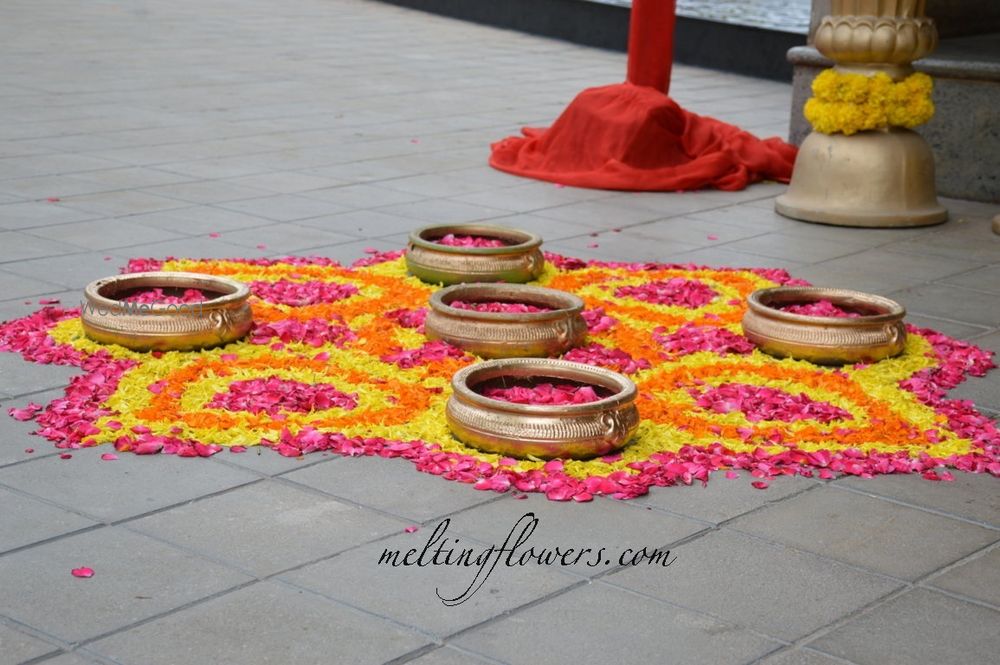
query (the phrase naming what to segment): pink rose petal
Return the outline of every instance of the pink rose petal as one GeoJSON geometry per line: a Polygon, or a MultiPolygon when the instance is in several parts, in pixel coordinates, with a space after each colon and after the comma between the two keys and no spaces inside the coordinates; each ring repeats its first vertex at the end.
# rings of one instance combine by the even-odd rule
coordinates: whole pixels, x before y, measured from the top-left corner
{"type": "Polygon", "coordinates": [[[71,570],[71,574],[75,577],[80,578],[90,578],[94,576],[95,572],[92,568],[86,567],[79,567],[71,570]]]}
{"type": "Polygon", "coordinates": [[[106,453],[101,455],[101,460],[108,461],[112,461],[117,460],[119,459],[117,455],[113,453],[106,453]]]}

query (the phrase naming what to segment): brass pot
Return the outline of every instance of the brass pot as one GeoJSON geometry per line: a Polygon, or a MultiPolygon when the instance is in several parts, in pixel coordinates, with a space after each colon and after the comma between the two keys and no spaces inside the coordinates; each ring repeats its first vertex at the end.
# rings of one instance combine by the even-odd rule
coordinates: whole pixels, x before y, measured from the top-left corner
{"type": "Polygon", "coordinates": [[[905,308],[888,298],[851,290],[814,287],[778,287],[753,291],[748,300],[748,308],[741,323],[745,336],[764,352],[777,357],[790,357],[820,364],[843,364],[879,360],[897,355],[903,351],[906,338],[904,322],[905,308]],[[863,315],[856,318],[810,316],[783,311],[777,307],[793,304],[813,302],[825,299],[836,305],[863,315]]]}
{"type": "Polygon", "coordinates": [[[524,283],[538,278],[544,266],[544,258],[540,249],[542,240],[538,235],[514,228],[484,224],[426,226],[411,233],[406,255],[406,264],[410,273],[425,282],[439,284],[455,284],[469,282],[495,282],[524,283]],[[443,245],[433,241],[448,234],[482,236],[497,238],[511,244],[501,247],[460,247],[443,245]]]}
{"type": "Polygon", "coordinates": [[[459,284],[435,292],[430,299],[430,310],[425,323],[425,331],[428,338],[434,340],[440,339],[484,358],[535,357],[557,356],[582,343],[588,330],[581,313],[585,305],[580,298],[569,293],[541,287],[506,284],[459,284]],[[449,305],[456,300],[476,302],[492,301],[521,303],[546,307],[551,311],[528,313],[482,312],[455,308],[449,305]]]}
{"type": "Polygon", "coordinates": [[[446,418],[453,434],[464,443],[484,451],[520,458],[586,458],[609,454],[623,447],[633,435],[639,423],[639,415],[635,403],[637,390],[633,382],[623,375],[601,368],[562,360],[518,358],[487,361],[464,368],[455,374],[452,380],[454,392],[446,405],[446,418]],[[607,397],[591,403],[563,405],[539,405],[510,403],[485,397],[474,390],[477,386],[505,378],[513,381],[554,379],[596,386],[612,393],[607,397]]]}
{"type": "Polygon", "coordinates": [[[248,300],[250,293],[248,286],[235,280],[202,274],[181,272],[142,272],[102,278],[86,286],[81,314],[83,328],[87,337],[100,343],[115,344],[139,351],[160,350],[190,350],[222,345],[239,339],[246,335],[252,324],[252,313],[248,300]],[[159,288],[175,290],[196,289],[218,296],[201,302],[180,305],[158,303],[146,304],[125,302],[120,299],[135,289],[159,288]]]}

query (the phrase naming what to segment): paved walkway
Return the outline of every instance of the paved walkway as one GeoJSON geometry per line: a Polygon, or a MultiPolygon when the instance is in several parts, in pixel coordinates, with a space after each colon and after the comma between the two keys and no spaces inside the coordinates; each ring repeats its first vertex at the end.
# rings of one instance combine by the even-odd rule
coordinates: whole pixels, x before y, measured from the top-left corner
{"type": "MultiPolygon", "coordinates": [[[[996,662],[1000,648],[1000,486],[995,478],[969,475],[949,484],[906,477],[826,482],[785,478],[761,492],[740,481],[659,490],[638,501],[565,505],[478,492],[381,459],[283,458],[268,451],[196,461],[159,456],[100,463],[94,449],[63,460],[25,424],[0,416],[0,663],[160,665],[362,663],[749,663],[803,665],[996,662]],[[450,536],[477,544],[498,542],[529,509],[542,519],[535,539],[568,547],[669,547],[677,557],[670,568],[499,568],[476,595],[458,607],[445,607],[434,594],[456,595],[472,581],[471,569],[378,567],[383,548],[422,546],[441,517],[451,516],[450,536]],[[80,564],[98,570],[90,581],[68,576],[80,564]]],[[[432,222],[490,219],[542,232],[550,249],[587,257],[789,267],[798,277],[888,294],[909,306],[912,321],[1000,349],[1000,239],[989,232],[990,206],[949,200],[953,221],[927,230],[848,230],[790,222],[771,212],[777,185],[759,185],[741,193],[627,194],[559,188],[495,173],[484,165],[487,145],[526,124],[545,124],[583,87],[622,79],[624,56],[433,17],[363,0],[118,0],[4,0],[0,16],[0,320],[26,314],[24,301],[46,296],[75,302],[84,283],[119,269],[127,257],[321,254],[350,261],[366,247],[398,248],[412,227],[432,222]],[[600,236],[596,249],[589,234],[616,227],[625,232],[600,236]]],[[[786,131],[789,86],[678,66],[674,94],[682,104],[768,135],[786,131]]],[[[73,372],[1,354],[0,395],[4,407],[54,398],[73,372]]],[[[1000,371],[954,392],[1000,412],[1000,371]]]]}

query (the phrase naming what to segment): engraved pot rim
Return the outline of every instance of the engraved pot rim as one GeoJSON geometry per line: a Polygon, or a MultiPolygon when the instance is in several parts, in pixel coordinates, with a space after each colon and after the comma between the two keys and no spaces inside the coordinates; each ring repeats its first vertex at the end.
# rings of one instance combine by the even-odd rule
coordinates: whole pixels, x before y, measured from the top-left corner
{"type": "MultiPolygon", "coordinates": [[[[95,280],[85,287],[85,297],[94,307],[113,308],[125,308],[124,301],[110,297],[113,293],[140,288],[174,288],[195,289],[223,294],[217,297],[192,303],[185,303],[189,307],[197,306],[203,308],[223,308],[230,305],[238,305],[249,297],[250,291],[247,285],[232,279],[206,274],[186,272],[150,271],[111,276],[95,280]]],[[[174,315],[181,304],[142,303],[142,314],[153,314],[174,315]]]]}
{"type": "Polygon", "coordinates": [[[250,290],[247,285],[232,279],[197,273],[163,271],[132,273],[94,280],[84,288],[85,303],[80,312],[81,324],[87,337],[100,343],[115,344],[137,351],[175,351],[208,348],[233,342],[247,334],[253,323],[252,312],[249,302],[250,290]],[[190,303],[138,303],[119,299],[131,290],[156,287],[172,289],[198,289],[218,296],[190,303]]]}
{"type": "Polygon", "coordinates": [[[636,399],[637,389],[634,383],[624,375],[599,367],[564,360],[540,358],[508,358],[484,361],[464,368],[454,375],[452,381],[454,396],[458,399],[486,409],[527,416],[575,416],[615,410],[628,405],[636,399]],[[504,376],[520,379],[537,378],[563,379],[600,387],[609,390],[612,394],[596,401],[578,404],[543,405],[514,403],[490,398],[475,391],[474,387],[481,383],[504,376]]]}
{"type": "Polygon", "coordinates": [[[571,293],[549,288],[517,284],[499,283],[463,283],[444,288],[433,293],[429,301],[430,308],[441,315],[457,318],[497,323],[536,323],[567,318],[582,312],[585,305],[582,299],[571,293]],[[467,299],[523,303],[550,307],[549,311],[533,312],[485,312],[455,308],[450,306],[451,301],[467,299]]]}
{"type": "Polygon", "coordinates": [[[855,290],[826,287],[785,286],[756,290],[748,298],[748,307],[756,314],[794,324],[807,324],[811,323],[837,327],[855,328],[862,324],[882,324],[896,322],[906,315],[906,310],[901,304],[888,298],[855,290]],[[856,317],[831,317],[801,314],[780,310],[778,306],[827,300],[836,305],[850,307],[862,316],[856,317]],[[868,314],[864,312],[876,310],[876,313],[868,314]]]}
{"type": "Polygon", "coordinates": [[[517,228],[477,223],[459,224],[433,225],[414,230],[409,237],[409,241],[412,246],[427,250],[449,254],[466,255],[493,256],[515,253],[521,253],[539,248],[543,239],[537,234],[517,228]],[[434,238],[439,238],[449,234],[475,235],[500,239],[513,244],[496,247],[472,247],[443,245],[434,241],[434,238]]]}

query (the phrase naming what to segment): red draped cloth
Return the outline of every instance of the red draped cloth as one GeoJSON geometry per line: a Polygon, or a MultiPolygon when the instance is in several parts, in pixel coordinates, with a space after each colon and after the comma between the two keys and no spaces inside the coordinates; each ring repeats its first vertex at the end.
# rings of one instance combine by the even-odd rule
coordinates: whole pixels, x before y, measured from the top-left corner
{"type": "Polygon", "coordinates": [[[671,73],[676,0],[633,0],[630,28],[627,82],[583,90],[549,129],[523,128],[523,136],[506,138],[492,145],[491,166],[516,175],[582,187],[637,191],[677,191],[710,187],[735,191],[762,179],[789,181],[797,149],[777,138],[762,140],[745,131],[715,119],[688,112],[667,96],[671,73]]]}

